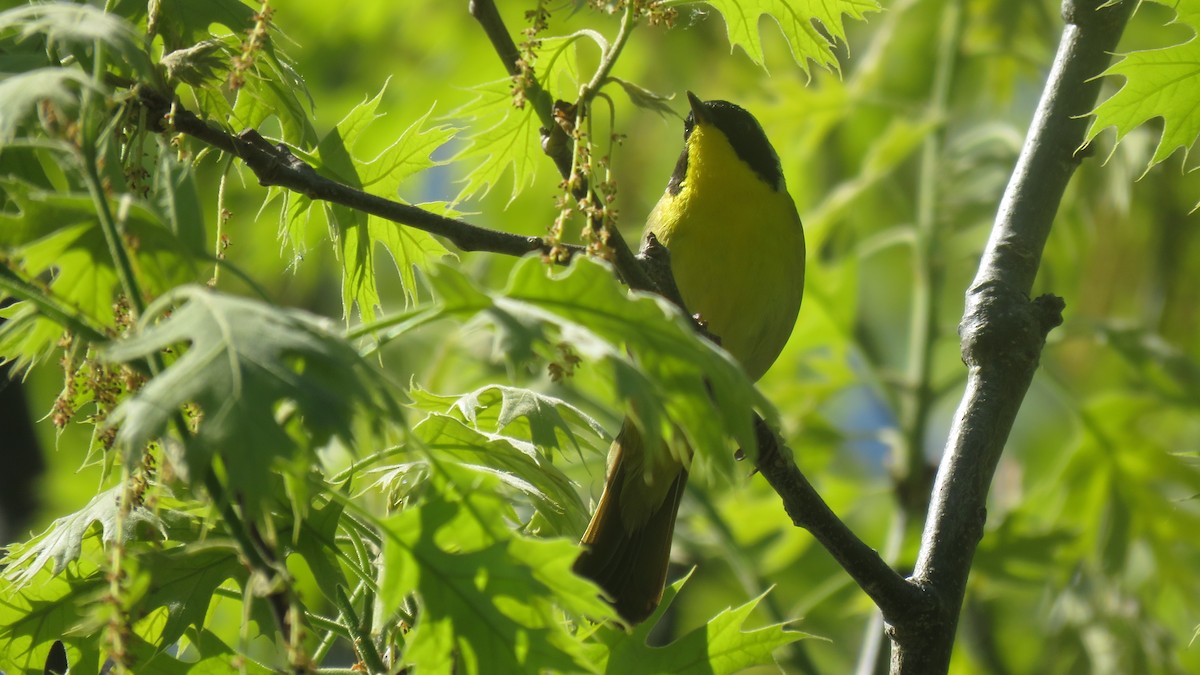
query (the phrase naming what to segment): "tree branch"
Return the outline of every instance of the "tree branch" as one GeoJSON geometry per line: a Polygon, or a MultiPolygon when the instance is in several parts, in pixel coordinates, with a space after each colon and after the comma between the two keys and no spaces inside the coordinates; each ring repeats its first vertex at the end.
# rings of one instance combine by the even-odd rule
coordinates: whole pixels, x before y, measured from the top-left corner
{"type": "MultiPolygon", "coordinates": [[[[312,167],[297,157],[283,144],[272,145],[255,130],[250,129],[234,135],[204,121],[190,111],[170,102],[160,94],[144,87],[140,91],[141,102],[149,110],[152,119],[162,119],[168,127],[237,157],[255,174],[261,185],[282,187],[314,199],[335,203],[446,238],[462,251],[484,251],[515,256],[521,256],[534,251],[550,253],[550,244],[540,237],[526,236],[479,227],[461,220],[436,214],[418,207],[374,195],[322,176],[312,167]]],[[[564,245],[570,255],[582,253],[582,246],[564,245]]]]}
{"type": "Polygon", "coordinates": [[[1104,8],[1103,0],[1065,0],[1062,13],[1066,22],[1056,58],[1012,178],[1001,201],[997,218],[977,275],[966,295],[966,308],[959,328],[968,378],[935,485],[913,581],[937,597],[936,611],[915,621],[890,624],[893,673],[939,673],[947,670],[972,559],[983,532],[989,486],[1018,410],[1032,380],[1047,333],[1061,322],[1062,299],[1047,295],[1031,301],[1029,296],[1053,219],[1070,178],[1078,164],[1089,113],[1095,106],[1101,83],[1096,77],[1106,68],[1136,2],[1126,0],[1104,8]]]}
{"type": "MultiPolygon", "coordinates": [[[[553,100],[549,93],[534,78],[524,85],[524,94],[527,102],[532,103],[544,130],[543,149],[555,164],[561,176],[565,178],[569,176],[572,163],[571,147],[565,132],[554,119],[553,100]]],[[[518,63],[521,58],[520,52],[503,21],[493,0],[470,0],[468,10],[472,17],[480,24],[510,77],[516,77],[522,73],[518,63]]]]}
{"type": "MultiPolygon", "coordinates": [[[[526,101],[532,105],[543,124],[543,151],[553,160],[560,175],[571,186],[571,195],[578,203],[597,205],[602,203],[583,175],[572,183],[573,161],[573,142],[555,119],[551,97],[534,78],[524,84],[526,101]]],[[[518,62],[520,54],[495,6],[494,0],[470,0],[469,12],[480,23],[509,74],[514,77],[521,72],[518,62]]],[[[661,294],[660,290],[645,273],[632,250],[619,231],[614,228],[605,228],[598,217],[592,216],[590,220],[592,228],[596,233],[607,232],[604,242],[613,252],[613,264],[620,276],[631,288],[661,294]]],[[[635,22],[631,9],[627,7],[618,37],[606,52],[593,80],[584,88],[578,105],[588,106],[619,54],[635,22]]]]}
{"type": "Polygon", "coordinates": [[[795,525],[808,530],[873,601],[887,620],[894,623],[908,621],[911,616],[925,613],[932,608],[932,599],[918,586],[904,579],[873,549],[860,539],[830,508],[784,450],[777,436],[759,416],[756,420],[759,454],[756,466],[770,485],[782,498],[785,510],[795,525]]]}
{"type": "MultiPolygon", "coordinates": [[[[871,548],[860,539],[833,513],[792,460],[789,452],[782,452],[778,437],[757,414],[755,420],[758,439],[757,469],[780,496],[787,512],[796,526],[809,530],[881,609],[886,618],[898,620],[932,604],[921,589],[902,578],[871,548]]],[[[631,288],[661,295],[689,313],[673,279],[668,251],[652,236],[646,238],[640,254],[635,256],[619,233],[610,229],[608,243],[614,252],[614,264],[618,273],[631,288]]],[[[470,13],[480,22],[509,73],[515,75],[520,72],[516,64],[519,54],[492,0],[471,0],[470,13]]],[[[627,9],[618,38],[606,54],[596,74],[584,90],[580,103],[585,106],[602,83],[633,26],[635,17],[627,9]]],[[[534,82],[535,89],[527,89],[525,96],[537,106],[550,105],[544,91],[534,82]]],[[[575,199],[597,203],[594,191],[582,184],[572,192],[575,199]]],[[[702,322],[695,322],[700,334],[719,344],[721,339],[708,332],[702,322]]],[[[544,120],[551,111],[538,109],[539,117],[544,120]]],[[[552,155],[561,172],[563,163],[552,155]]],[[[570,170],[562,174],[564,179],[570,179],[570,170]]]]}

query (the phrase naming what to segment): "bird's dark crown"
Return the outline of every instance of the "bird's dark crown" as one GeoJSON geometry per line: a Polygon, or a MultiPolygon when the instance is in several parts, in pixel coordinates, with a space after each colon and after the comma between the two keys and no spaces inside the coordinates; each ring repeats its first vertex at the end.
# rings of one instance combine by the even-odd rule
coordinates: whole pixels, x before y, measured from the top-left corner
{"type": "Polygon", "coordinates": [[[684,147],[668,186],[673,194],[678,194],[686,177],[687,163],[687,144],[697,124],[713,126],[724,134],[739,157],[766,182],[773,187],[781,186],[782,171],[778,157],[757,120],[744,108],[724,100],[700,101],[689,94],[693,108],[684,120],[684,147]]]}

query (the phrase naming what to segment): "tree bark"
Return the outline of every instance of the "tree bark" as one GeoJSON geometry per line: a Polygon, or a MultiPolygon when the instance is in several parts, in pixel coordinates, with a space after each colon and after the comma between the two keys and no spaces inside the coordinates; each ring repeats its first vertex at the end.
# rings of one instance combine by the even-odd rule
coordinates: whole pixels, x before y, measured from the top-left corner
{"type": "Polygon", "coordinates": [[[1078,163],[1090,112],[1095,106],[1102,82],[1096,77],[1106,69],[1136,2],[1125,0],[1105,7],[1102,0],[1064,0],[1062,11],[1065,24],[1058,51],[1014,172],[1001,201],[997,217],[977,275],[966,294],[965,312],[959,327],[962,355],[969,372],[966,390],[956,414],[934,488],[918,560],[911,581],[936,599],[931,611],[887,626],[893,643],[891,672],[898,675],[947,672],[970,568],[986,519],[986,502],[992,478],[1021,403],[1032,380],[1047,333],[1061,322],[1062,299],[1048,295],[1031,300],[1030,293],[1053,220],[1067,185],[1078,163]]]}

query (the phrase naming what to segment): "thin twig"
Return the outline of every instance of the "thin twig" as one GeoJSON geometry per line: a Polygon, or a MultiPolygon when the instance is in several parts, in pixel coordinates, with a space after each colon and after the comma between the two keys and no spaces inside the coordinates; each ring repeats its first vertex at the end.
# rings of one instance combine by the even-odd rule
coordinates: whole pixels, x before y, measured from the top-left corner
{"type": "MultiPolygon", "coordinates": [[[[471,0],[468,11],[480,23],[509,74],[515,76],[521,71],[517,63],[520,54],[495,5],[494,0],[471,0]]],[[[618,274],[632,289],[655,293],[659,290],[637,262],[637,257],[618,230],[609,227],[604,242],[613,252],[613,264],[618,274]]],[[[571,187],[572,197],[579,203],[600,205],[600,200],[587,181],[580,179],[572,182],[574,151],[565,138],[555,142],[544,142],[543,148],[554,162],[561,176],[571,187]]],[[[593,80],[584,89],[578,103],[585,108],[597,92],[610,71],[628,38],[636,19],[631,9],[627,9],[616,39],[606,52],[593,80]]],[[[563,134],[563,130],[555,119],[551,97],[535,79],[524,86],[527,103],[533,105],[536,113],[543,124],[545,135],[563,134]]],[[[604,228],[597,215],[590,219],[592,229],[598,232],[604,228]]]]}
{"type": "Polygon", "coordinates": [[[777,436],[759,417],[756,421],[759,454],[756,467],[782,499],[786,512],[796,526],[808,530],[873,601],[889,621],[902,621],[913,614],[929,611],[932,600],[922,589],[903,578],[884,561],[877,552],[855,535],[843,521],[838,518],[791,459],[777,436]]]}

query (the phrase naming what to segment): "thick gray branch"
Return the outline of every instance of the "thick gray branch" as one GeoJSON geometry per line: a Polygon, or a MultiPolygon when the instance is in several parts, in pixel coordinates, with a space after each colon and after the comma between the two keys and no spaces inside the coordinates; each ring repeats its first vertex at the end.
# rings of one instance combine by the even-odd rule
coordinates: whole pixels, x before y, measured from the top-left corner
{"type": "Polygon", "coordinates": [[[1107,66],[1136,3],[1128,0],[1101,9],[1102,0],[1066,0],[1063,5],[1064,29],[1055,60],[1011,181],[1005,192],[977,275],[967,293],[965,313],[959,328],[968,379],[937,478],[913,581],[938,599],[934,612],[916,621],[890,624],[889,631],[893,641],[892,673],[939,673],[947,670],[972,559],[983,532],[989,486],[1021,402],[1032,380],[1048,331],[1061,322],[1062,300],[1053,296],[1029,297],[1050,229],[1066,186],[1080,159],[1078,154],[1088,123],[1086,116],[1095,106],[1101,84],[1096,78],[1107,66]]]}

